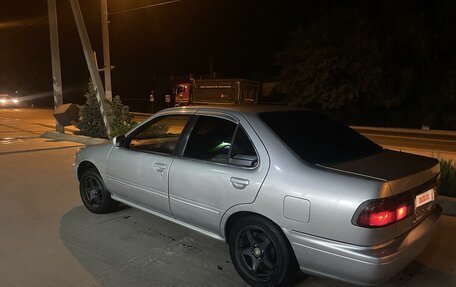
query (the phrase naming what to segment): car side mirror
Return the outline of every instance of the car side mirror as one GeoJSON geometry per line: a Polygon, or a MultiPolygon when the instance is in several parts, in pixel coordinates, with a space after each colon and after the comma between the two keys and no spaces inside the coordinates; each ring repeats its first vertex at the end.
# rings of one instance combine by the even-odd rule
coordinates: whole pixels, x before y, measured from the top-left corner
{"type": "Polygon", "coordinates": [[[116,147],[126,147],[127,140],[126,139],[125,135],[120,135],[115,137],[114,136],[113,143],[114,143],[116,147]]]}

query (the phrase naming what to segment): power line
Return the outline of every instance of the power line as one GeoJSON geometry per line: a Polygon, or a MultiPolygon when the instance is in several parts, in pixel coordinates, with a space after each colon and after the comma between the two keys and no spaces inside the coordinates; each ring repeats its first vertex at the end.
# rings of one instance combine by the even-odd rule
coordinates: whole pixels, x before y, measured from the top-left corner
{"type": "MultiPolygon", "coordinates": [[[[3,36],[4,37],[0,37],[0,41],[1,41],[15,35],[16,34],[32,26],[34,26],[40,24],[46,24],[48,20],[48,16],[47,14],[35,18],[31,20],[19,27],[3,36]]],[[[58,10],[60,10],[64,8],[70,4],[69,0],[56,8],[58,10]]]]}
{"type": "Polygon", "coordinates": [[[10,37],[25,29],[35,25],[40,24],[41,21],[43,25],[45,23],[42,21],[46,20],[47,16],[46,14],[46,16],[42,16],[31,20],[27,23],[26,23],[19,27],[8,33],[2,37],[0,37],[0,41],[10,37]]]}
{"type": "MultiPolygon", "coordinates": [[[[41,24],[46,24],[48,15],[46,14],[28,21],[28,22],[12,31],[0,37],[0,41],[7,39],[28,28],[34,26],[41,24]]],[[[118,11],[112,12],[108,15],[114,15],[132,12],[149,8],[154,7],[166,5],[182,1],[180,0],[172,0],[169,1],[158,3],[136,8],[118,11]]],[[[58,11],[70,5],[69,0],[57,7],[58,11]]],[[[86,20],[85,23],[100,19],[97,17],[95,18],[86,20]]]]}
{"type": "Polygon", "coordinates": [[[176,2],[180,2],[182,0],[173,0],[169,1],[153,4],[145,6],[135,8],[131,9],[122,10],[109,13],[109,15],[113,15],[126,13],[136,11],[153,7],[161,6],[171,4],[176,2]]]}

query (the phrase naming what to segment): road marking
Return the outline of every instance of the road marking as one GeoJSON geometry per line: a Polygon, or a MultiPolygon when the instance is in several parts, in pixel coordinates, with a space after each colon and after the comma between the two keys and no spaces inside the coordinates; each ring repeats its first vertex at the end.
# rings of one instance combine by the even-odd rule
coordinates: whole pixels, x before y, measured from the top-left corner
{"type": "Polygon", "coordinates": [[[11,118],[4,117],[0,117],[0,122],[15,122],[19,121],[19,119],[11,118]]]}
{"type": "Polygon", "coordinates": [[[37,152],[44,151],[55,150],[66,149],[83,147],[85,145],[74,145],[72,146],[59,147],[49,148],[43,148],[35,149],[23,150],[4,152],[0,152],[0,156],[12,154],[25,153],[37,152]]]}
{"type": "Polygon", "coordinates": [[[9,128],[22,132],[34,134],[39,134],[39,135],[43,132],[41,131],[32,131],[26,130],[16,127],[8,125],[1,123],[0,122],[0,126],[1,126],[9,128]]]}
{"type": "MultiPolygon", "coordinates": [[[[0,137],[0,140],[8,140],[19,139],[23,140],[28,139],[37,139],[41,137],[39,136],[9,136],[5,137],[0,137]]],[[[0,133],[2,133],[1,130],[0,133]]]]}

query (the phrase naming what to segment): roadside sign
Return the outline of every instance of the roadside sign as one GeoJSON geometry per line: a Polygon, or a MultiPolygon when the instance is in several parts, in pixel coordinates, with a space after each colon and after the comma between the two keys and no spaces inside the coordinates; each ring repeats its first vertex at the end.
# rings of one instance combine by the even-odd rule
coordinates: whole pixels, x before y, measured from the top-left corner
{"type": "Polygon", "coordinates": [[[154,92],[155,91],[151,90],[150,98],[150,102],[154,102],[154,92]]]}
{"type": "Polygon", "coordinates": [[[170,103],[170,95],[165,95],[165,101],[166,103],[170,103]]]}

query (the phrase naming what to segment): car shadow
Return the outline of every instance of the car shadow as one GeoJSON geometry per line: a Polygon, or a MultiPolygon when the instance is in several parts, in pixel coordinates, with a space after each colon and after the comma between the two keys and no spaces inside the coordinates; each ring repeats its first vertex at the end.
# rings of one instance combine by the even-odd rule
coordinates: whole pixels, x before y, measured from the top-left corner
{"type": "MultiPolygon", "coordinates": [[[[411,264],[395,276],[386,282],[375,286],[380,287],[403,287],[407,286],[416,287],[430,287],[439,286],[452,287],[456,285],[456,278],[455,276],[429,267],[414,260],[411,264]]],[[[310,276],[307,277],[303,276],[301,282],[294,286],[305,287],[320,287],[324,286],[339,287],[349,287],[358,286],[329,279],[310,276]]]]}
{"type": "MultiPolygon", "coordinates": [[[[178,225],[142,211],[124,206],[115,212],[110,214],[98,215],[88,212],[83,206],[79,206],[66,213],[62,218],[60,224],[60,238],[66,247],[83,268],[87,270],[95,279],[97,284],[103,286],[247,286],[237,274],[231,262],[227,245],[223,242],[208,237],[178,225]]],[[[456,286],[456,276],[429,267],[424,264],[414,261],[404,270],[387,282],[379,286],[385,287],[414,286],[456,286]]],[[[342,282],[300,274],[292,284],[297,287],[326,286],[354,286],[342,282]]]]}
{"type": "Polygon", "coordinates": [[[99,215],[88,212],[83,206],[79,206],[66,213],[61,219],[59,232],[61,240],[82,267],[90,273],[99,285],[106,286],[247,286],[237,274],[231,262],[227,245],[223,242],[215,240],[186,228],[136,209],[124,207],[114,213],[99,215]]]}

